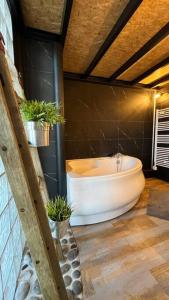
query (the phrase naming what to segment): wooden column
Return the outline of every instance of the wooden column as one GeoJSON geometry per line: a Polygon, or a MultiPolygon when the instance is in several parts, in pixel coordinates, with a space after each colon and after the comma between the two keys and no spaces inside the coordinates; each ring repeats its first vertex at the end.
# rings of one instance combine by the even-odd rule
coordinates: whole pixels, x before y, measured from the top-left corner
{"type": "MultiPolygon", "coordinates": [[[[63,196],[66,196],[67,192],[66,178],[65,161],[64,140],[64,124],[56,124],[55,126],[56,142],[56,162],[57,166],[58,186],[58,193],[63,196]]],[[[63,77],[63,71],[62,67],[63,63],[63,56],[62,58],[63,52],[63,47],[59,44],[55,43],[53,46],[53,56],[54,78],[54,94],[56,105],[61,107],[62,109],[62,115],[64,115],[64,96],[63,77]]]]}
{"type": "Polygon", "coordinates": [[[30,151],[25,134],[22,121],[18,107],[17,100],[6,59],[4,53],[0,50],[0,76],[1,74],[0,90],[0,152],[6,171],[7,175],[20,217],[23,228],[32,256],[38,276],[44,299],[49,300],[64,300],[68,299],[54,245],[51,235],[46,214],[43,203],[43,198],[39,187],[38,180],[33,163],[30,151]]]}

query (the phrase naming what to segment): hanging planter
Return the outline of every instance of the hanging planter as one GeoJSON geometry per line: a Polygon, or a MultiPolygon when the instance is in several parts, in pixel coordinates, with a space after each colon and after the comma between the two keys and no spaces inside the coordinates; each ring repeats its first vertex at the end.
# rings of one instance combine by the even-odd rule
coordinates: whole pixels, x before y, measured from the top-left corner
{"type": "Polygon", "coordinates": [[[42,101],[33,100],[29,101],[25,101],[21,102],[20,106],[20,110],[24,121],[24,126],[29,144],[34,147],[38,147],[47,146],[49,145],[49,136],[50,128],[52,128],[54,124],[59,123],[64,123],[64,119],[61,115],[60,112],[60,108],[58,107],[53,103],[49,103],[42,101]]]}
{"type": "Polygon", "coordinates": [[[47,205],[47,210],[49,221],[49,225],[51,230],[52,236],[55,239],[61,239],[66,235],[68,227],[69,227],[69,221],[72,211],[71,207],[70,207],[65,198],[65,197],[58,196],[54,199],[49,201],[47,205]]]}
{"type": "Polygon", "coordinates": [[[27,121],[29,122],[24,122],[24,126],[26,133],[28,141],[29,144],[35,147],[49,146],[49,137],[50,125],[47,123],[45,122],[41,127],[37,122],[31,121],[27,121]]]}

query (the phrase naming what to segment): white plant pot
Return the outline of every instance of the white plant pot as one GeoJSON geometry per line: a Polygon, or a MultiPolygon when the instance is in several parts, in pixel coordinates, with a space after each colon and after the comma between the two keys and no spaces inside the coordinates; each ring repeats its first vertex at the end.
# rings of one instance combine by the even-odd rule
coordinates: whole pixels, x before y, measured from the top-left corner
{"type": "Polygon", "coordinates": [[[50,126],[48,123],[44,123],[42,127],[39,123],[32,121],[27,121],[29,122],[24,122],[24,126],[29,144],[31,144],[31,146],[36,147],[49,146],[49,132],[50,126]]]}
{"type": "Polygon", "coordinates": [[[49,227],[50,225],[51,232],[53,239],[61,239],[66,235],[68,227],[69,227],[69,219],[66,220],[61,222],[54,221],[49,218],[48,217],[49,223],[49,227]]]}

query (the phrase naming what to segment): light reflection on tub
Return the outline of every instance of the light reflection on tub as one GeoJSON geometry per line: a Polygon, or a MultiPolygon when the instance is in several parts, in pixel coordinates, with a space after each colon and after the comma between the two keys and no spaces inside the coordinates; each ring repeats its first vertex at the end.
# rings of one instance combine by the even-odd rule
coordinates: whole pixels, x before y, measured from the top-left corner
{"type": "Polygon", "coordinates": [[[71,225],[81,225],[97,223],[114,218],[126,212],[136,204],[143,189],[145,184],[144,176],[142,170],[142,164],[140,160],[136,158],[122,155],[120,161],[119,172],[117,172],[117,160],[115,157],[95,158],[84,159],[68,160],[66,165],[67,173],[67,183],[68,201],[71,205],[73,209],[73,213],[71,219],[71,225]]]}

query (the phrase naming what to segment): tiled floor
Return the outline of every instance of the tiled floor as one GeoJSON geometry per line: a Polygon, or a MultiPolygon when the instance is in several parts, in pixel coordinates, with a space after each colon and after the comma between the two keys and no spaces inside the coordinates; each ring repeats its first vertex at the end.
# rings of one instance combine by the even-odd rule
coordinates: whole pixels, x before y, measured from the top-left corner
{"type": "Polygon", "coordinates": [[[81,262],[82,276],[84,287],[84,299],[95,300],[142,300],[146,299],[161,300],[169,300],[169,221],[160,219],[155,217],[148,216],[146,207],[148,202],[151,190],[156,191],[161,191],[161,197],[164,190],[169,190],[169,184],[157,179],[147,179],[145,189],[140,200],[137,204],[131,211],[116,219],[95,225],[76,227],[74,230],[75,236],[79,245],[81,262]]]}

